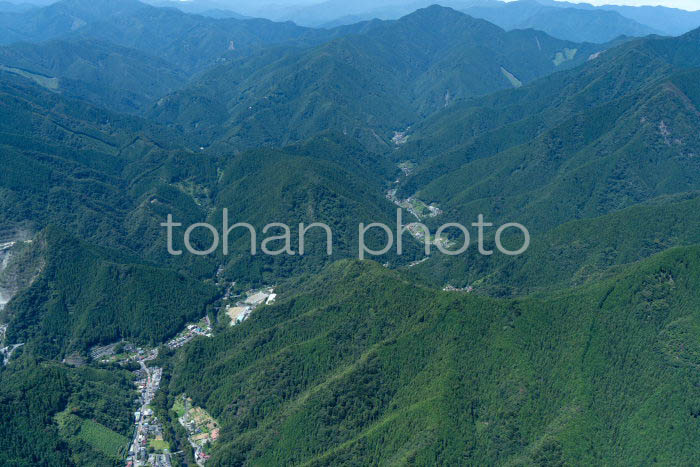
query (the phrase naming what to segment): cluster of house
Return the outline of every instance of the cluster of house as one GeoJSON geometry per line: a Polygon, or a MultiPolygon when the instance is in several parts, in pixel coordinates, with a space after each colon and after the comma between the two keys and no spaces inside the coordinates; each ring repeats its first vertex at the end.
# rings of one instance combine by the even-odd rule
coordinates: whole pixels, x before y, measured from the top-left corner
{"type": "Polygon", "coordinates": [[[207,451],[213,442],[218,440],[220,432],[220,428],[214,419],[203,408],[192,406],[192,400],[183,395],[182,400],[184,407],[184,414],[179,419],[179,423],[184,427],[187,432],[189,441],[195,452],[195,460],[201,467],[210,457],[207,451]]]}
{"type": "Polygon", "coordinates": [[[145,350],[126,341],[120,341],[104,346],[95,346],[90,350],[89,354],[91,361],[98,361],[102,363],[117,363],[124,364],[130,361],[137,361],[151,358],[152,351],[145,350]]]}
{"type": "Polygon", "coordinates": [[[153,441],[163,443],[163,436],[162,425],[149,406],[153,399],[160,385],[162,377],[162,368],[148,368],[144,367],[138,372],[141,378],[135,382],[141,394],[140,401],[142,408],[134,413],[136,429],[133,442],[130,448],[127,460],[127,467],[136,467],[144,465],[171,467],[171,456],[166,448],[160,452],[149,452],[149,446],[153,441]]]}
{"type": "Polygon", "coordinates": [[[188,343],[198,336],[212,337],[212,330],[209,318],[207,316],[203,321],[197,324],[189,324],[185,330],[166,344],[168,348],[173,349],[179,348],[188,343]]]}

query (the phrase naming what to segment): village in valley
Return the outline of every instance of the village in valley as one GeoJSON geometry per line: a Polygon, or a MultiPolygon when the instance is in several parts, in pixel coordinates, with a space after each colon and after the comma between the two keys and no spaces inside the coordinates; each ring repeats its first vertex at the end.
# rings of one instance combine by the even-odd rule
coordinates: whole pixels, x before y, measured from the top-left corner
{"type": "Polygon", "coordinates": [[[195,461],[201,466],[210,458],[208,451],[213,443],[218,440],[220,430],[216,421],[204,409],[194,406],[192,399],[183,394],[177,398],[173,407],[178,417],[178,421],[185,429],[187,433],[189,442],[194,450],[195,461]]]}
{"type": "MultiPolygon", "coordinates": [[[[159,349],[143,347],[125,341],[121,341],[107,345],[93,347],[89,353],[90,360],[104,364],[138,365],[138,369],[134,370],[136,377],[135,384],[138,391],[137,408],[134,413],[134,431],[125,460],[126,467],[173,467],[174,457],[183,452],[172,452],[173,447],[164,438],[164,424],[170,421],[160,420],[153,410],[152,403],[160,387],[163,376],[163,369],[152,365],[159,355],[159,349]]],[[[177,414],[177,422],[184,428],[197,465],[203,466],[210,457],[210,450],[219,438],[219,426],[215,419],[201,407],[197,407],[190,398],[183,394],[176,398],[172,411],[177,414]]],[[[229,286],[220,303],[220,319],[230,318],[230,326],[242,323],[260,306],[273,304],[277,297],[272,286],[250,290],[241,294],[233,293],[235,283],[229,286]]],[[[179,334],[163,344],[164,348],[170,351],[176,350],[188,344],[198,337],[209,338],[214,335],[214,327],[211,318],[207,316],[198,322],[188,324],[179,334]]],[[[84,359],[75,356],[67,359],[66,363],[75,364],[85,364],[84,359]]]]}
{"type": "MultiPolygon", "coordinates": [[[[116,362],[120,364],[126,364],[130,362],[137,362],[140,367],[136,372],[137,378],[135,383],[139,392],[139,409],[134,413],[135,423],[135,430],[126,461],[126,467],[140,467],[144,466],[161,467],[171,467],[173,453],[169,444],[164,438],[163,431],[163,421],[157,418],[151,405],[161,383],[163,372],[162,368],[148,366],[148,362],[155,360],[158,355],[158,348],[147,350],[127,343],[118,343],[105,355],[105,347],[93,349],[93,359],[97,351],[101,355],[103,363],[116,362]],[[122,354],[117,354],[115,350],[122,350],[122,354]]],[[[188,324],[184,330],[171,340],[165,343],[165,347],[171,350],[175,350],[187,344],[198,337],[213,337],[213,332],[210,317],[206,317],[197,323],[188,324]]],[[[196,453],[197,464],[202,466],[209,457],[201,447],[196,453]]],[[[188,440],[195,449],[197,435],[196,430],[188,433],[188,440]]],[[[207,448],[218,436],[218,431],[215,437],[208,440],[207,448]]]]}

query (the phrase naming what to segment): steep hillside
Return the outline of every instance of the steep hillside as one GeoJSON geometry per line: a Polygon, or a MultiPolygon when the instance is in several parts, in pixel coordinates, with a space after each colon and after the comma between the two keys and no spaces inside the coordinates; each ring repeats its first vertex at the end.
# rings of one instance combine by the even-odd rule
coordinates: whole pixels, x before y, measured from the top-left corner
{"type": "Polygon", "coordinates": [[[409,159],[421,163],[403,184],[400,191],[407,196],[439,176],[458,169],[463,163],[495,154],[528,142],[571,117],[631,94],[655,86],[679,70],[700,66],[700,41],[693,32],[679,38],[667,39],[644,39],[624,44],[594,56],[582,67],[548,76],[528,86],[458,103],[415,126],[407,135],[407,143],[395,154],[398,160],[409,159]]]}
{"type": "Polygon", "coordinates": [[[57,229],[49,228],[38,236],[33,247],[42,260],[41,273],[29,288],[19,293],[7,306],[3,313],[8,323],[7,340],[9,344],[24,343],[24,352],[49,358],[63,357],[75,351],[84,353],[93,345],[111,343],[124,338],[152,344],[158,344],[178,333],[186,324],[204,316],[206,305],[214,300],[217,291],[214,287],[187,278],[172,271],[156,267],[114,251],[100,249],[74,239],[57,229]]]}
{"type": "MultiPolygon", "coordinates": [[[[203,5],[158,8],[130,0],[63,0],[48,7],[0,13],[0,59],[0,466],[195,465],[211,454],[206,466],[273,465],[700,465],[700,175],[700,29],[676,38],[622,38],[603,44],[567,41],[530,27],[542,27],[559,36],[606,40],[620,33],[645,34],[648,29],[613,12],[584,5],[450,1],[454,7],[502,8],[504,28],[436,4],[392,21],[373,20],[331,29],[313,29],[222,13],[186,14],[203,5]],[[404,252],[357,260],[361,224],[382,222],[395,233],[397,204],[404,207],[403,225],[418,217],[434,232],[439,225],[458,222],[469,227],[472,247],[463,255],[424,257],[422,245],[408,233],[402,236],[404,252]],[[531,232],[530,248],[518,257],[477,253],[477,215],[496,225],[518,221],[531,232]],[[115,362],[86,356],[95,345],[115,347],[115,362]],[[331,230],[332,254],[327,254],[326,233],[317,226],[307,233],[301,255],[301,229],[322,222],[331,230]],[[172,244],[162,223],[173,216],[172,244]],[[207,316],[206,331],[188,324],[207,316]]],[[[377,7],[369,0],[353,3],[333,1],[279,15],[361,14],[377,7]]],[[[364,241],[375,251],[385,245],[385,233],[375,228],[364,241]]],[[[510,231],[502,241],[514,250],[523,239],[510,231]]],[[[484,247],[494,249],[496,228],[487,228],[484,247]]]]}
{"type": "MultiPolygon", "coordinates": [[[[358,143],[340,134],[331,134],[280,150],[257,150],[247,152],[237,157],[223,169],[221,178],[213,198],[216,208],[209,218],[210,224],[220,226],[222,221],[222,209],[228,209],[230,223],[245,222],[252,224],[258,233],[258,249],[263,238],[283,234],[278,228],[264,236],[263,229],[267,224],[282,223],[291,228],[291,249],[295,254],[278,256],[250,255],[250,237],[248,231],[239,231],[232,234],[232,250],[229,257],[220,258],[226,265],[226,275],[236,281],[251,281],[258,284],[264,284],[305,273],[318,273],[322,267],[337,259],[358,257],[358,225],[379,222],[392,226],[396,226],[396,207],[385,198],[383,190],[395,171],[381,156],[370,154],[358,143]],[[327,255],[327,235],[321,230],[311,230],[305,237],[306,252],[302,257],[298,255],[299,223],[307,225],[320,222],[330,227],[332,233],[333,255],[327,255]]],[[[403,256],[398,257],[393,251],[375,259],[393,265],[405,264],[416,259],[417,245],[406,236],[403,256]]],[[[383,231],[373,230],[366,235],[367,246],[375,250],[381,250],[386,241],[383,231]]],[[[275,250],[282,248],[284,242],[278,241],[268,247],[275,250]]]]}
{"type": "Polygon", "coordinates": [[[191,188],[216,179],[215,158],[184,148],[184,141],[178,134],[139,119],[109,112],[79,101],[71,100],[37,86],[27,85],[26,80],[9,73],[0,73],[3,78],[0,88],[2,111],[0,115],[0,159],[3,169],[0,173],[0,222],[6,227],[20,227],[35,233],[51,224],[60,225],[78,237],[108,247],[127,250],[165,264],[185,260],[179,265],[196,274],[210,273],[216,267],[201,261],[192,265],[191,258],[173,258],[167,254],[160,224],[169,212],[192,224],[206,217],[206,193],[191,188]]]}
{"type": "Polygon", "coordinates": [[[187,74],[165,61],[132,49],[128,49],[109,43],[90,40],[74,40],[62,41],[54,40],[42,44],[22,43],[11,46],[0,48],[0,65],[16,74],[29,73],[42,77],[55,81],[54,91],[86,100],[94,104],[122,112],[135,113],[164,95],[184,85],[188,78],[187,74]]]}
{"type": "MultiPolygon", "coordinates": [[[[456,257],[435,255],[429,260],[405,271],[422,281],[442,288],[446,283],[459,288],[471,286],[475,292],[495,296],[510,296],[579,286],[613,274],[622,267],[674,247],[700,244],[700,227],[696,214],[700,201],[697,193],[659,198],[649,202],[596,218],[568,222],[534,238],[528,251],[516,259],[501,256],[485,257],[477,253],[475,245],[468,254],[456,257]]],[[[506,235],[506,244],[513,242],[513,250],[523,243],[520,237],[511,239],[506,235]]],[[[486,241],[486,249],[495,250],[491,231],[486,241]]]]}
{"type": "Polygon", "coordinates": [[[0,366],[0,376],[2,380],[0,387],[0,461],[3,465],[46,465],[59,466],[84,465],[117,466],[123,464],[120,459],[105,455],[95,442],[87,443],[81,435],[80,422],[87,422],[119,438],[125,439],[132,427],[132,416],[131,407],[134,395],[132,377],[128,371],[120,369],[98,370],[90,368],[72,369],[56,362],[28,359],[22,365],[0,366]],[[61,427],[57,421],[59,412],[72,422],[61,427]]]}
{"type": "Polygon", "coordinates": [[[613,266],[635,261],[670,247],[696,242],[692,223],[681,221],[693,211],[687,203],[673,204],[687,192],[696,192],[699,188],[697,156],[700,151],[697,135],[699,70],[676,71],[686,66],[698,66],[696,52],[700,43],[692,32],[678,39],[645,39],[610,50],[580,68],[548,77],[527,87],[461,103],[418,125],[395,157],[416,162],[409,175],[401,180],[399,197],[416,196],[423,201],[437,204],[445,214],[432,221],[434,225],[456,220],[468,226],[480,212],[492,223],[521,222],[533,233],[532,249],[516,260],[472,254],[455,258],[435,257],[412,270],[433,285],[474,286],[477,290],[495,295],[519,293],[550,287],[565,287],[589,281],[613,266]],[[639,211],[626,209],[657,198],[674,200],[671,205],[639,211]],[[675,211],[681,231],[658,221],[675,211]],[[622,254],[628,245],[635,245],[634,249],[622,254]],[[578,218],[586,221],[562,225],[578,218]]]}
{"type": "Polygon", "coordinates": [[[235,60],[212,70],[186,89],[160,101],[150,114],[151,118],[183,129],[204,144],[209,144],[213,138],[224,142],[228,148],[236,150],[256,145],[283,144],[308,137],[316,132],[328,129],[347,132],[380,149],[398,131],[436,110],[448,106],[456,99],[485,94],[500,89],[516,87],[557,70],[571,67],[583,62],[602,47],[557,40],[536,31],[516,31],[508,33],[491,24],[438,5],[415,12],[397,21],[373,22],[351,34],[309,50],[291,48],[268,51],[247,59],[235,60]]]}
{"type": "Polygon", "coordinates": [[[693,462],[698,429],[696,413],[700,395],[696,385],[698,306],[697,288],[700,254],[698,247],[671,251],[638,265],[616,277],[579,290],[548,296],[502,301],[417,288],[399,276],[371,263],[339,263],[283,303],[260,310],[246,323],[214,339],[199,342],[178,356],[170,391],[173,396],[185,391],[217,418],[223,426],[220,442],[214,452],[213,465],[255,464],[336,465],[348,462],[403,462],[451,464],[527,463],[605,463],[629,465],[647,462],[693,462]]]}
{"type": "Polygon", "coordinates": [[[697,96],[700,71],[691,71],[673,77],[643,92],[630,95],[572,117],[532,140],[490,156],[474,160],[432,182],[420,190],[418,197],[428,202],[439,202],[442,209],[454,219],[470,219],[478,212],[527,224],[533,232],[544,231],[570,219],[596,217],[658,196],[700,189],[699,168],[696,154],[700,153],[700,142],[696,130],[700,124],[700,116],[695,103],[689,96],[697,96]]]}

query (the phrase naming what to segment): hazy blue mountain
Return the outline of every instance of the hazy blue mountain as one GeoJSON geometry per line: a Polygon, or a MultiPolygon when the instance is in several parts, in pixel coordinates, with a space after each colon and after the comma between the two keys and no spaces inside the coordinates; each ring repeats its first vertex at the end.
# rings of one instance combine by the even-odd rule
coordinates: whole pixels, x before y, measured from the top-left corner
{"type": "Polygon", "coordinates": [[[89,0],[63,0],[42,8],[35,9],[19,14],[0,14],[0,29],[3,33],[0,37],[0,43],[6,44],[19,40],[39,41],[54,38],[80,29],[89,24],[124,14],[134,13],[142,8],[143,4],[135,0],[127,0],[110,2],[102,0],[95,1],[89,0]]]}
{"type": "Polygon", "coordinates": [[[312,45],[353,30],[349,28],[332,31],[319,31],[298,27],[290,23],[274,23],[268,20],[216,19],[184,13],[174,8],[158,8],[128,0],[116,6],[108,1],[65,0],[44,8],[38,8],[23,14],[7,15],[22,27],[7,26],[3,39],[6,43],[29,39],[0,49],[0,66],[51,84],[55,91],[82,98],[117,111],[134,113],[171,91],[181,88],[194,74],[202,72],[224,57],[245,56],[268,44],[279,42],[312,45]]]}
{"type": "Polygon", "coordinates": [[[143,2],[154,6],[175,8],[187,13],[196,14],[213,18],[222,19],[234,18],[235,19],[249,19],[251,18],[231,10],[231,6],[221,2],[212,2],[204,0],[183,2],[185,1],[156,0],[143,2]]]}
{"type": "Polygon", "coordinates": [[[508,30],[517,29],[532,28],[546,32],[552,36],[573,41],[602,43],[610,41],[620,36],[642,36],[660,32],[655,29],[625,17],[615,11],[609,11],[597,9],[563,8],[543,5],[534,0],[522,0],[508,3],[495,1],[479,6],[473,6],[462,10],[475,17],[483,18],[508,30]]]}
{"type": "Polygon", "coordinates": [[[407,2],[391,1],[379,2],[345,2],[341,0],[329,0],[318,4],[289,6],[271,5],[257,8],[245,6],[247,14],[281,21],[292,20],[298,24],[317,27],[334,27],[375,18],[388,20],[399,18],[419,8],[423,8],[435,3],[467,12],[473,16],[486,19],[506,29],[530,27],[544,31],[556,37],[576,41],[605,42],[621,35],[640,36],[655,33],[670,35],[680,35],[700,26],[700,13],[664,7],[635,7],[608,5],[597,7],[583,3],[560,2],[553,0],[522,0],[506,3],[496,0],[419,0],[407,2]],[[569,11],[550,11],[552,7],[569,11]]]}
{"type": "Polygon", "coordinates": [[[567,7],[615,11],[626,17],[646,25],[667,35],[681,35],[694,29],[700,27],[700,11],[690,11],[679,9],[660,6],[639,6],[639,7],[620,5],[605,5],[598,7],[589,4],[581,3],[577,3],[561,2],[553,0],[536,0],[542,4],[558,7],[567,7]]]}
{"type": "Polygon", "coordinates": [[[106,0],[61,0],[55,4],[21,14],[0,14],[1,43],[6,44],[22,40],[34,42],[57,38],[74,38],[95,39],[134,49],[168,62],[188,72],[200,71],[222,56],[246,54],[261,46],[277,43],[306,41],[315,45],[328,37],[328,32],[299,27],[291,23],[277,23],[261,19],[244,20],[232,18],[221,19],[189,14],[173,8],[158,8],[132,0],[114,2],[106,0]]]}
{"type": "Polygon", "coordinates": [[[661,7],[652,7],[648,6],[640,7],[635,7],[611,5],[607,5],[600,8],[618,12],[627,17],[650,26],[655,29],[671,35],[680,35],[685,33],[700,26],[700,11],[690,11],[661,7]]]}

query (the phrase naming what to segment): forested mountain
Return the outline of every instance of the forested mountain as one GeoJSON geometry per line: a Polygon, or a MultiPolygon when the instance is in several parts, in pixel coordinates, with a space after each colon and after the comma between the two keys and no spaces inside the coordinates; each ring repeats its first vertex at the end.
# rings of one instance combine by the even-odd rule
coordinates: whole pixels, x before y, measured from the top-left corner
{"type": "Polygon", "coordinates": [[[556,70],[569,68],[584,62],[602,47],[557,40],[537,31],[515,31],[507,33],[493,25],[447,8],[435,6],[415,12],[397,21],[371,22],[360,34],[350,34],[309,50],[289,49],[274,49],[246,59],[232,61],[213,69],[187,88],[159,101],[149,116],[164,124],[175,125],[203,144],[215,140],[223,142],[229,151],[257,145],[277,145],[300,140],[326,128],[345,132],[386,149],[394,130],[402,130],[422,117],[449,105],[456,99],[485,94],[500,89],[517,87],[556,70]]]}
{"type": "Polygon", "coordinates": [[[42,262],[40,274],[30,287],[18,295],[4,311],[9,318],[7,336],[11,342],[25,342],[25,352],[48,358],[63,357],[75,351],[84,353],[94,345],[111,343],[124,338],[157,344],[175,335],[188,323],[204,315],[206,305],[215,298],[215,288],[170,271],[146,264],[115,251],[102,250],[76,240],[54,228],[49,228],[38,236],[33,247],[37,260],[42,262]]]}
{"type": "Polygon", "coordinates": [[[120,112],[135,113],[151,105],[153,101],[172,91],[181,87],[188,79],[188,74],[170,63],[133,49],[121,47],[108,42],[85,39],[73,39],[71,40],[54,40],[40,44],[24,43],[0,48],[0,66],[17,74],[28,73],[46,79],[51,89],[69,96],[79,98],[120,112]]]}
{"type": "Polygon", "coordinates": [[[700,11],[691,11],[675,8],[670,8],[662,6],[633,6],[612,4],[595,7],[589,4],[583,3],[572,3],[564,1],[550,0],[537,0],[538,3],[549,6],[560,7],[570,7],[591,10],[598,9],[618,12],[624,16],[662,32],[667,35],[679,36],[699,27],[700,27],[700,11]]]}
{"type": "MultiPolygon", "coordinates": [[[[0,121],[2,170],[0,177],[1,222],[5,225],[24,225],[35,232],[50,224],[61,225],[82,238],[113,247],[128,248],[143,252],[150,249],[160,230],[161,211],[173,211],[193,221],[201,215],[201,210],[192,198],[173,188],[174,184],[189,179],[215,177],[216,169],[207,167],[204,157],[186,148],[183,139],[173,132],[136,118],[112,113],[79,101],[64,98],[39,86],[32,86],[22,78],[10,73],[2,73],[2,110],[0,121]]],[[[168,255],[161,252],[157,258],[164,260],[168,255]]]]}
{"type": "MultiPolygon", "coordinates": [[[[233,159],[223,169],[213,200],[215,208],[209,218],[211,225],[221,225],[223,208],[228,209],[231,223],[244,221],[252,224],[259,233],[269,223],[282,223],[290,226],[292,241],[291,250],[298,254],[299,224],[309,225],[315,222],[321,222],[331,227],[333,254],[327,256],[327,237],[323,231],[310,231],[305,237],[306,250],[304,255],[250,257],[250,235],[244,231],[231,234],[232,250],[229,258],[222,258],[226,265],[225,274],[236,280],[246,279],[258,284],[273,283],[281,277],[292,277],[304,272],[319,272],[324,265],[339,259],[358,256],[358,223],[382,222],[388,225],[396,225],[396,206],[385,199],[384,190],[389,180],[396,175],[396,169],[379,155],[370,153],[353,139],[341,134],[328,133],[282,150],[266,149],[248,151],[233,159]]],[[[393,251],[376,259],[395,266],[408,263],[416,259],[418,248],[407,235],[403,256],[398,257],[393,251]]],[[[366,235],[367,246],[379,251],[383,247],[384,233],[371,232],[366,235]]],[[[280,241],[271,246],[276,250],[284,246],[280,241]]]]}
{"type": "MultiPolygon", "coordinates": [[[[506,2],[499,0],[421,0],[403,1],[395,0],[346,2],[342,0],[327,0],[307,5],[247,5],[241,2],[236,3],[236,9],[249,15],[260,16],[279,21],[291,20],[300,25],[315,27],[331,27],[374,19],[393,20],[435,3],[458,10],[494,23],[507,30],[519,28],[534,27],[558,38],[576,41],[605,42],[621,35],[643,36],[654,32],[667,35],[681,35],[700,26],[700,13],[665,7],[637,7],[613,5],[594,6],[589,4],[550,0],[522,0],[506,2]]],[[[198,3],[206,5],[204,1],[187,2],[187,8],[194,9],[198,3]]]]}
{"type": "Polygon", "coordinates": [[[106,1],[62,0],[43,8],[35,9],[19,14],[0,14],[0,26],[3,32],[1,42],[6,44],[18,41],[40,41],[68,36],[107,40],[122,46],[135,48],[180,66],[194,68],[205,64],[234,49],[244,50],[248,47],[296,39],[307,34],[314,36],[320,33],[288,23],[274,23],[268,20],[217,19],[196,15],[189,15],[172,8],[156,8],[134,0],[106,1]]]}
{"type": "Polygon", "coordinates": [[[71,368],[56,362],[33,359],[26,359],[19,365],[8,368],[0,367],[0,399],[3,409],[0,413],[0,462],[4,465],[45,465],[60,466],[83,465],[116,466],[121,465],[119,452],[107,453],[104,445],[86,442],[80,435],[83,426],[95,427],[119,439],[126,439],[131,427],[133,396],[133,374],[122,369],[71,368]],[[58,419],[65,423],[59,426],[58,419]]]}
{"type": "Polygon", "coordinates": [[[335,465],[347,463],[400,462],[441,465],[498,463],[619,464],[694,462],[697,443],[697,354],[699,255],[697,247],[671,251],[637,265],[609,280],[561,294],[504,301],[419,288],[375,264],[338,263],[289,299],[254,316],[248,323],[211,340],[198,342],[176,358],[175,375],[169,391],[175,395],[185,390],[223,422],[222,438],[211,465],[242,465],[248,463],[335,465]]]}
{"type": "MultiPolygon", "coordinates": [[[[478,292],[494,296],[515,296],[588,284],[616,273],[622,268],[676,246],[696,245],[700,243],[700,233],[697,212],[700,194],[694,193],[663,197],[603,216],[567,222],[535,237],[529,250],[515,261],[509,258],[485,258],[473,250],[463,258],[445,256],[417,265],[408,272],[418,280],[438,286],[447,283],[460,288],[472,285],[478,292]]],[[[495,249],[492,238],[486,242],[486,248],[495,249]]]]}
{"type": "MultiPolygon", "coordinates": [[[[523,144],[577,115],[592,111],[610,102],[625,98],[634,105],[638,105],[638,99],[667,88],[661,83],[677,73],[679,82],[685,82],[684,76],[700,65],[698,30],[674,39],[646,39],[630,42],[597,55],[583,67],[549,76],[529,86],[458,103],[415,126],[396,157],[424,161],[403,184],[402,190],[407,194],[434,180],[435,176],[457,169],[461,164],[492,155],[523,144]],[[626,98],[637,93],[637,98],[626,98]]],[[[692,96],[696,92],[691,80],[681,86],[692,96]]],[[[686,110],[692,115],[692,107],[686,110]]]]}
{"type": "Polygon", "coordinates": [[[143,4],[135,0],[126,0],[113,2],[82,0],[66,0],[54,3],[43,8],[34,9],[21,13],[9,13],[0,15],[0,26],[2,33],[0,41],[5,44],[21,40],[39,41],[54,38],[79,29],[86,25],[123,15],[133,14],[142,8],[143,4]]]}
{"type": "MultiPolygon", "coordinates": [[[[646,39],[611,49],[578,69],[557,74],[525,87],[458,104],[417,127],[404,147],[395,154],[398,160],[407,158],[419,161],[411,174],[402,181],[399,191],[402,197],[414,195],[426,202],[438,204],[449,217],[470,223],[477,213],[487,213],[493,222],[519,219],[534,233],[533,248],[517,261],[484,260],[475,253],[469,257],[432,259],[414,271],[429,280],[475,285],[496,294],[520,292],[558,284],[568,285],[587,281],[613,265],[635,261],[671,246],[697,242],[693,234],[689,237],[671,235],[672,229],[650,220],[671,209],[665,202],[645,214],[650,232],[637,228],[634,241],[626,237],[615,241],[616,234],[602,226],[619,225],[618,221],[633,221],[635,211],[606,216],[631,206],[699,189],[697,158],[700,148],[696,130],[700,124],[697,51],[700,44],[695,31],[677,39],[646,39]],[[612,245],[607,253],[594,246],[601,228],[607,232],[602,241],[612,245]],[[623,243],[638,246],[639,257],[620,255],[623,243]],[[559,226],[574,219],[593,219],[568,228],[559,226]],[[564,231],[570,240],[562,241],[564,231]],[[546,278],[535,271],[546,272],[546,278]]],[[[692,223],[684,222],[685,235],[693,232],[692,223]]],[[[677,206],[687,215],[693,210],[682,203],[677,206]]]]}
{"type": "Polygon", "coordinates": [[[643,36],[660,32],[651,27],[624,16],[616,11],[612,11],[600,9],[579,9],[576,4],[571,4],[571,8],[563,8],[555,6],[546,6],[534,0],[521,0],[508,3],[498,1],[478,3],[461,10],[472,16],[485,19],[507,30],[531,28],[546,32],[554,37],[579,42],[587,42],[602,43],[610,41],[622,36],[643,36]]]}
{"type": "Polygon", "coordinates": [[[569,219],[594,217],[663,195],[700,189],[699,168],[696,154],[700,153],[700,142],[696,130],[700,124],[700,116],[696,110],[700,72],[692,71],[676,75],[643,92],[632,94],[566,119],[532,140],[489,156],[467,161],[459,168],[433,181],[419,191],[419,197],[429,202],[439,202],[445,211],[456,217],[467,220],[472,212],[498,212],[499,219],[506,218],[526,219],[535,231],[547,230],[569,219]],[[643,156],[642,148],[653,148],[643,156]],[[579,188],[575,192],[571,189],[574,184],[579,188]]]}
{"type": "MultiPolygon", "coordinates": [[[[644,6],[638,7],[614,5],[593,6],[589,4],[550,0],[522,0],[506,2],[499,0],[445,0],[438,2],[431,0],[400,1],[396,0],[346,2],[342,0],[328,0],[308,5],[248,5],[238,1],[235,7],[237,11],[278,21],[290,20],[302,26],[331,28],[373,19],[393,20],[435,3],[468,13],[472,16],[485,19],[507,30],[533,27],[561,39],[602,43],[623,35],[632,36],[644,36],[652,33],[679,36],[700,26],[700,13],[661,6],[644,6]]],[[[201,11],[211,4],[205,1],[196,0],[192,2],[182,2],[180,7],[191,11],[201,11]]]]}
{"type": "MultiPolygon", "coordinates": [[[[620,39],[603,44],[562,40],[557,35],[605,42],[626,27],[630,35],[652,32],[608,10],[526,2],[499,6],[504,28],[447,7],[432,5],[395,20],[372,20],[326,30],[229,15],[199,15],[133,2],[64,0],[48,7],[1,13],[0,90],[0,368],[0,465],[120,465],[168,445],[168,465],[194,464],[189,428],[180,423],[185,402],[214,421],[203,429],[212,439],[197,452],[213,456],[206,465],[693,465],[698,463],[700,284],[700,29],[675,38],[620,39]],[[432,230],[451,221],[471,226],[480,213],[491,223],[521,222],[531,232],[531,247],[521,256],[479,254],[475,235],[466,254],[424,256],[422,243],[406,232],[401,256],[393,249],[372,261],[358,261],[358,225],[381,222],[395,230],[397,203],[405,208],[403,224],[420,220],[432,230]],[[178,224],[171,247],[185,251],[185,227],[206,221],[223,233],[225,209],[230,225],[245,221],[256,230],[254,255],[248,230],[236,230],[211,255],[170,254],[164,222],[170,214],[178,224]],[[263,230],[271,222],[290,225],[290,253],[261,255],[262,240],[282,232],[263,230]],[[333,255],[327,255],[324,231],[310,231],[302,256],[298,241],[301,225],[325,222],[332,231],[333,255]],[[124,350],[128,343],[141,347],[109,362],[93,346],[124,350]],[[140,413],[142,408],[155,411],[144,445],[140,413]],[[262,304],[238,325],[234,314],[256,300],[262,304]],[[140,397],[132,390],[138,367],[140,397]]],[[[214,238],[206,229],[196,229],[189,240],[196,250],[207,251],[214,238]]],[[[368,246],[378,250],[386,239],[381,229],[367,235],[368,246]]],[[[489,229],[482,246],[495,250],[494,229],[489,229]]],[[[505,234],[505,245],[519,245],[519,235],[505,234]]],[[[276,251],[285,245],[279,239],[266,246],[276,251]]],[[[450,248],[465,239],[449,234],[450,248]]],[[[493,8],[485,2],[460,7],[493,8]]]]}
{"type": "Polygon", "coordinates": [[[294,41],[315,43],[330,33],[264,20],[219,19],[187,14],[173,8],[156,8],[134,0],[106,1],[63,0],[43,8],[35,8],[23,13],[0,14],[0,43],[13,45],[0,49],[0,66],[49,78],[54,90],[122,112],[136,113],[169,92],[183,87],[192,75],[205,69],[224,57],[245,55],[265,44],[294,41]],[[37,43],[49,39],[53,41],[37,43]]]}

